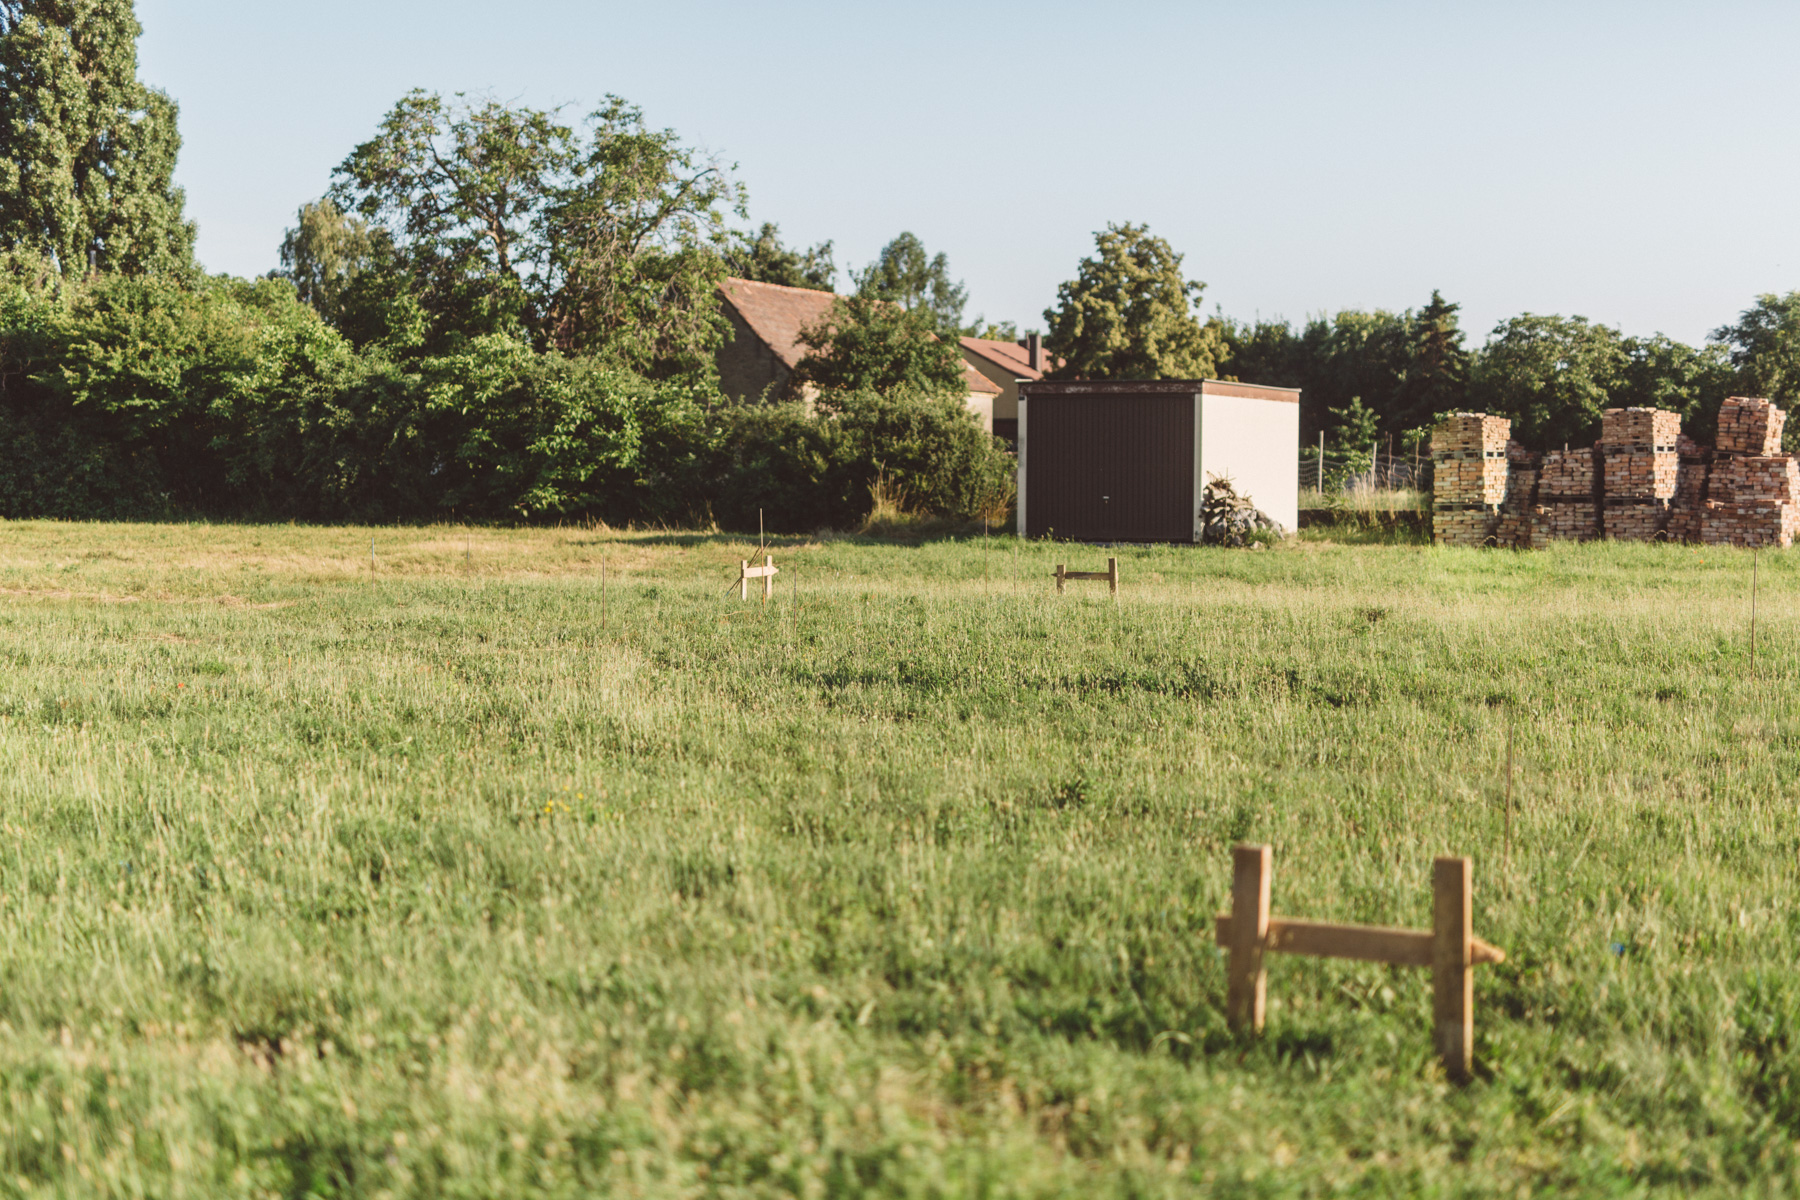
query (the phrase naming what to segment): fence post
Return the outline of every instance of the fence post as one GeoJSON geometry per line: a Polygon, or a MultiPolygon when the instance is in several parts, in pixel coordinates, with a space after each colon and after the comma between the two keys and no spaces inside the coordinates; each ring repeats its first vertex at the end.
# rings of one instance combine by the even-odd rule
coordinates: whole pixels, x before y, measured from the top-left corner
{"type": "Polygon", "coordinates": [[[741,560],[740,589],[740,600],[747,602],[748,573],[748,560],[741,560]]]}
{"type": "Polygon", "coordinates": [[[1267,845],[1239,845],[1234,847],[1231,925],[1228,966],[1227,1017],[1232,1029],[1260,1032],[1264,1023],[1266,988],[1263,954],[1270,914],[1271,847],[1267,845]]]}
{"type": "Polygon", "coordinates": [[[1467,1079],[1471,1067],[1473,1032],[1473,973],[1472,954],[1471,861],[1468,857],[1436,857],[1434,864],[1433,974],[1435,1041],[1449,1077],[1459,1082],[1467,1079]]]}
{"type": "Polygon", "coordinates": [[[1116,558],[1108,557],[1108,578],[1110,591],[1116,600],[1119,583],[1119,572],[1116,558]]]}
{"type": "Polygon", "coordinates": [[[1056,579],[1056,586],[1058,594],[1063,594],[1065,590],[1065,564],[1059,563],[1056,567],[1055,575],[1056,579]]]}
{"type": "MultiPolygon", "coordinates": [[[[765,604],[769,601],[772,596],[772,574],[765,574],[763,578],[763,593],[762,597],[765,604]]],[[[772,567],[772,556],[765,556],[765,568],[772,567]]]]}

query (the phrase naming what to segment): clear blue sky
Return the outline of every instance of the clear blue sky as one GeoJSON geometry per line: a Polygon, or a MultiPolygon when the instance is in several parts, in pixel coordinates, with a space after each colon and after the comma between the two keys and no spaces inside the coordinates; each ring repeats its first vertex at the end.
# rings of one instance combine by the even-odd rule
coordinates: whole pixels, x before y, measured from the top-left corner
{"type": "Polygon", "coordinates": [[[297,205],[324,192],[334,167],[408,88],[475,92],[581,114],[611,91],[643,106],[649,119],[737,164],[756,221],[777,220],[790,243],[835,239],[840,265],[860,265],[903,228],[947,254],[976,311],[1032,327],[1107,221],[1144,221],[1186,255],[1186,270],[1229,315],[1291,317],[1347,307],[1415,308],[1441,287],[1479,342],[1498,319],[1524,311],[1566,313],[1697,342],[1764,292],[1800,288],[1800,99],[1800,4],[1261,3],[963,4],[617,3],[322,0],[299,6],[205,0],[140,0],[142,77],[179,100],[184,144],[179,171],[207,267],[246,275],[270,269],[297,205]]]}

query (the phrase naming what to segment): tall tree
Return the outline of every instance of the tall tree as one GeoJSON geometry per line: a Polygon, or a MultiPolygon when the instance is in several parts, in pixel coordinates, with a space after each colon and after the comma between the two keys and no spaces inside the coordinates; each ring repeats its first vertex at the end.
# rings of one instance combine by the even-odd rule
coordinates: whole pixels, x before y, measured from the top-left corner
{"type": "Polygon", "coordinates": [[[1097,255],[1081,260],[1077,278],[1059,285],[1057,306],[1044,314],[1048,326],[1047,349],[1063,362],[1055,377],[1133,379],[1213,377],[1226,349],[1221,322],[1204,322],[1196,315],[1205,284],[1182,277],[1182,256],[1141,224],[1108,225],[1096,238],[1097,255]]]}
{"type": "Polygon", "coordinates": [[[356,147],[337,169],[329,197],[335,206],[375,224],[393,238],[414,292],[442,334],[524,333],[534,323],[527,281],[528,268],[543,261],[546,248],[538,219],[559,179],[568,171],[575,153],[574,132],[548,112],[509,108],[495,101],[450,105],[434,94],[415,89],[385,116],[374,138],[356,147]]]}
{"type": "Polygon", "coordinates": [[[822,291],[834,291],[837,271],[834,260],[833,242],[829,240],[804,250],[790,248],[782,244],[777,224],[764,222],[755,235],[739,234],[727,256],[727,268],[733,276],[754,281],[822,291]]]}
{"type": "Polygon", "coordinates": [[[184,195],[171,181],[180,144],[175,101],[137,79],[136,41],[141,31],[131,0],[0,0],[0,247],[51,256],[65,273],[84,273],[90,262],[102,269],[136,273],[191,270],[195,227],[183,214],[184,195]]]}
{"type": "Polygon", "coordinates": [[[824,320],[799,332],[799,342],[809,348],[794,372],[796,383],[813,385],[825,393],[863,391],[886,393],[905,390],[936,394],[964,394],[964,364],[956,342],[938,335],[926,309],[908,308],[861,294],[837,299],[824,320]]]}
{"type": "MultiPolygon", "coordinates": [[[[1712,340],[1726,346],[1737,377],[1736,385],[1740,394],[1768,398],[1789,409],[1800,402],[1800,291],[1791,291],[1785,295],[1764,294],[1733,323],[1713,332],[1712,340]]],[[[1783,439],[1791,446],[1800,435],[1800,429],[1795,429],[1783,439]]]]}
{"type": "Polygon", "coordinates": [[[1427,305],[1416,314],[1409,313],[1404,374],[1395,395],[1389,422],[1395,428],[1410,429],[1434,423],[1436,413],[1455,411],[1466,402],[1470,361],[1458,319],[1459,305],[1446,301],[1435,288],[1427,305]]]}
{"type": "Polygon", "coordinates": [[[1682,416],[1683,431],[1700,442],[1710,442],[1714,437],[1718,412],[1724,398],[1732,393],[1738,380],[1725,347],[1715,342],[1696,348],[1658,334],[1649,337],[1626,339],[1627,362],[1619,385],[1611,392],[1612,407],[1650,407],[1676,411],[1682,416]]]}
{"type": "Polygon", "coordinates": [[[728,328],[718,311],[714,285],[725,274],[726,216],[743,213],[738,191],[725,168],[681,144],[674,131],[648,129],[639,110],[615,96],[587,119],[585,133],[562,123],[553,112],[509,107],[494,101],[447,103],[436,95],[415,90],[391,110],[373,139],[357,147],[336,171],[330,199],[382,229],[395,247],[395,260],[430,322],[428,340],[506,332],[569,353],[601,355],[636,370],[662,373],[705,369],[728,328]]]}
{"type": "Polygon", "coordinates": [[[728,336],[730,325],[718,311],[717,282],[726,275],[725,253],[732,243],[727,218],[745,218],[743,194],[724,164],[682,144],[674,130],[648,128],[639,109],[614,95],[587,119],[587,135],[567,177],[554,189],[544,212],[541,241],[548,249],[542,287],[548,293],[543,330],[549,343],[566,352],[599,352],[633,369],[711,374],[714,350],[728,336]]]}
{"type": "Polygon", "coordinates": [[[910,232],[903,232],[881,249],[876,261],[860,271],[852,271],[852,278],[857,295],[891,303],[909,311],[921,311],[927,315],[938,332],[951,337],[962,333],[962,316],[967,300],[967,288],[960,282],[952,279],[946,254],[930,255],[919,238],[910,232]]]}
{"type": "Polygon", "coordinates": [[[1470,398],[1481,410],[1513,418],[1514,437],[1528,445],[1591,444],[1598,435],[1603,410],[1614,405],[1613,395],[1624,387],[1629,360],[1628,345],[1617,330],[1582,318],[1527,314],[1500,322],[1477,361],[1470,398]]]}
{"type": "Polygon", "coordinates": [[[294,283],[300,299],[335,324],[340,318],[344,293],[357,276],[372,265],[378,254],[378,238],[365,221],[354,215],[341,212],[330,198],[304,204],[298,212],[297,225],[287,231],[280,250],[281,270],[276,274],[294,283]]]}

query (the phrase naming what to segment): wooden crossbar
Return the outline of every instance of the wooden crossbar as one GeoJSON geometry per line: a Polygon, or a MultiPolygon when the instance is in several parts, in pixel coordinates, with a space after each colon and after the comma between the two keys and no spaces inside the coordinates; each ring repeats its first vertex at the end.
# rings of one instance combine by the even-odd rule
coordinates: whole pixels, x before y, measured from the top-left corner
{"type": "Polygon", "coordinates": [[[1057,564],[1054,575],[1058,593],[1064,593],[1066,580],[1108,581],[1110,593],[1116,597],[1118,591],[1119,575],[1117,559],[1109,556],[1107,570],[1100,572],[1068,571],[1064,564],[1057,564]]]}
{"type": "Polygon", "coordinates": [[[1433,930],[1424,931],[1301,920],[1270,915],[1272,848],[1266,845],[1235,846],[1231,912],[1215,917],[1216,942],[1228,950],[1227,1018],[1233,1028],[1261,1032],[1266,1009],[1266,953],[1290,953],[1432,968],[1433,974],[1435,1041],[1449,1076],[1460,1081],[1469,1078],[1473,1044],[1473,966],[1505,961],[1504,951],[1472,935],[1471,859],[1464,857],[1438,857],[1433,870],[1434,913],[1433,930]]]}
{"type": "Polygon", "coordinates": [[[779,573],[779,569],[772,564],[772,556],[765,556],[765,563],[760,566],[751,566],[748,560],[741,560],[740,589],[740,598],[747,601],[748,593],[748,584],[751,579],[762,579],[762,598],[765,603],[772,597],[772,577],[779,573]]]}
{"type": "MultiPolygon", "coordinates": [[[[1332,957],[1402,966],[1427,967],[1433,965],[1434,932],[1271,917],[1264,948],[1266,952],[1292,953],[1316,957],[1332,957]]],[[[1504,962],[1505,952],[1479,938],[1471,938],[1472,965],[1504,962]]],[[[1216,944],[1229,948],[1232,916],[1218,913],[1215,918],[1216,944]]]]}

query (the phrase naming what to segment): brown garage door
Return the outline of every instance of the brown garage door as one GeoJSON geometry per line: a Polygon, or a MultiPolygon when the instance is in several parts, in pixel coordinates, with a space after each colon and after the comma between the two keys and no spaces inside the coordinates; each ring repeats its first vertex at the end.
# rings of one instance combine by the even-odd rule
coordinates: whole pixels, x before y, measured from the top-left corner
{"type": "Polygon", "coordinates": [[[1193,526],[1193,398],[1189,395],[1031,395],[1026,417],[1026,533],[1033,538],[1046,535],[1092,541],[1191,541],[1193,526]]]}

